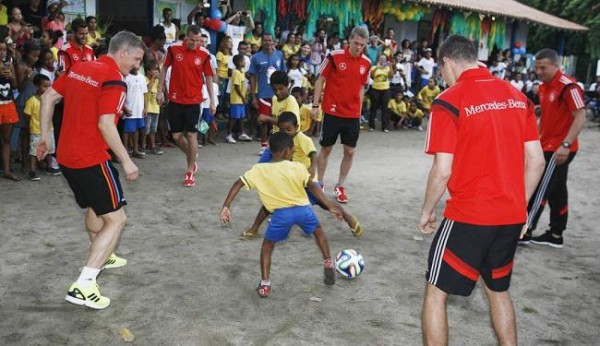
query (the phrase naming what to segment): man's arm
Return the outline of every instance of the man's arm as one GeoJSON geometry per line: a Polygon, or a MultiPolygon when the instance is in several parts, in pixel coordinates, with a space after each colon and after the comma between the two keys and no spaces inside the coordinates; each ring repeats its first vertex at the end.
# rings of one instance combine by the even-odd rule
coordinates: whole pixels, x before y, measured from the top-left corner
{"type": "Polygon", "coordinates": [[[231,204],[241,189],[244,185],[241,179],[238,179],[232,186],[228,194],[224,203],[223,204],[222,209],[220,215],[221,223],[226,224],[231,221],[231,214],[229,208],[231,204]]]}
{"type": "Polygon", "coordinates": [[[209,95],[210,105],[209,104],[211,114],[214,115],[216,112],[216,101],[214,93],[213,80],[213,76],[205,76],[206,81],[207,85],[207,90],[209,95]]]}
{"type": "MultiPolygon", "coordinates": [[[[192,9],[189,13],[187,17],[187,21],[188,25],[192,25],[194,18],[196,14],[197,13],[203,10],[203,3],[201,2],[199,2],[197,6],[192,9]]],[[[200,26],[199,22],[198,24],[197,22],[196,24],[200,26]]]]}
{"type": "Polygon", "coordinates": [[[169,68],[165,67],[161,69],[159,77],[159,81],[157,89],[157,93],[156,98],[159,105],[162,105],[164,101],[164,90],[167,70],[169,68]]]}
{"type": "Polygon", "coordinates": [[[246,26],[245,33],[247,33],[253,31],[255,28],[255,24],[253,20],[252,16],[248,10],[248,14],[246,17],[246,26]]]}
{"type": "Polygon", "coordinates": [[[419,223],[419,229],[424,233],[429,234],[435,232],[435,215],[434,210],[436,205],[446,190],[448,181],[451,175],[452,164],[454,155],[449,153],[436,153],[434,156],[434,161],[429,174],[426,190],[425,199],[422,207],[421,216],[419,223]]]}
{"type": "Polygon", "coordinates": [[[50,150],[50,137],[52,126],[52,121],[55,103],[61,99],[62,95],[58,93],[54,88],[50,87],[41,97],[41,120],[40,118],[41,126],[41,138],[36,149],[36,155],[39,160],[44,159],[50,150]]]}
{"type": "MultiPolygon", "coordinates": [[[[585,108],[581,108],[574,111],[572,114],[574,118],[573,122],[566,136],[563,141],[572,144],[576,140],[584,125],[586,120],[585,108]]],[[[560,147],[555,151],[555,157],[557,165],[563,164],[568,158],[569,153],[570,153],[569,149],[562,146],[558,146],[560,147]]]]}
{"type": "Polygon", "coordinates": [[[120,159],[123,168],[126,174],[127,181],[134,181],[138,176],[138,169],[129,156],[122,142],[115,124],[115,114],[104,114],[99,117],[98,127],[104,140],[115,155],[120,159]]]}
{"type": "Polygon", "coordinates": [[[545,160],[542,148],[539,140],[532,141],[525,142],[525,183],[526,201],[528,203],[536,188],[543,173],[545,165],[545,160]]]}
{"type": "Polygon", "coordinates": [[[319,75],[315,83],[315,86],[313,98],[313,107],[311,110],[311,116],[312,120],[316,120],[319,112],[318,105],[320,105],[320,100],[323,88],[324,82],[325,84],[326,79],[323,75],[319,75]]]}

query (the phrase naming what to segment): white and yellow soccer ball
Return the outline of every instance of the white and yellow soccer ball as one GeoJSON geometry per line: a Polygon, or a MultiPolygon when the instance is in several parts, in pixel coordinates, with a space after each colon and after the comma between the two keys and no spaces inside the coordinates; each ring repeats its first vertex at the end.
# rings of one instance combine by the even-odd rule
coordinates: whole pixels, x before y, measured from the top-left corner
{"type": "Polygon", "coordinates": [[[336,269],[341,276],[347,279],[353,279],[359,276],[363,272],[365,263],[362,255],[357,251],[353,249],[345,249],[338,253],[335,259],[335,265],[336,269]]]}

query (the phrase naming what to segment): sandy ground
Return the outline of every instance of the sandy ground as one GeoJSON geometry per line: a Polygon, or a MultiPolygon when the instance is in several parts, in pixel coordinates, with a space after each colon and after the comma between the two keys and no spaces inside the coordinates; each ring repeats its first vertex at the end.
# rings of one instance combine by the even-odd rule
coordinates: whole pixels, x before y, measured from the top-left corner
{"type": "MultiPolygon", "coordinates": [[[[200,150],[198,185],[192,189],[182,187],[184,157],[177,149],[166,149],[166,155],[137,160],[142,174],[137,182],[125,185],[128,221],[118,252],[130,260],[127,267],[104,271],[98,279],[102,292],[113,300],[110,307],[99,312],[64,302],[67,288],[77,276],[87,252],[87,239],[82,226],[83,216],[63,178],[43,176],[41,182],[0,180],[0,259],[0,345],[116,345],[124,343],[119,336],[120,328],[127,327],[135,336],[134,345],[415,345],[421,344],[420,317],[427,253],[432,237],[414,240],[419,234],[416,226],[431,158],[422,153],[425,134],[406,130],[387,134],[362,132],[357,155],[347,186],[350,200],[346,208],[360,218],[366,230],[363,238],[354,239],[347,228],[319,209],[318,213],[334,253],[349,247],[362,251],[366,262],[365,272],[355,281],[339,280],[333,288],[323,285],[321,261],[315,242],[294,230],[288,242],[277,247],[272,270],[273,291],[269,299],[261,299],[254,291],[260,276],[258,260],[261,241],[240,241],[237,235],[249,225],[260,205],[255,192],[242,192],[232,206],[233,221],[230,227],[220,226],[218,213],[231,183],[257,160],[258,143],[221,144],[200,150]]],[[[600,337],[600,274],[597,250],[600,246],[597,227],[600,222],[599,168],[600,134],[598,127],[588,127],[581,136],[583,148],[572,164],[570,180],[570,221],[563,250],[533,245],[518,249],[511,290],[517,313],[519,340],[522,345],[594,345],[600,337]]],[[[495,345],[484,292],[478,287],[469,298],[450,298],[449,306],[451,345],[495,345]]],[[[327,191],[330,197],[342,150],[336,146],[326,179],[327,191]]],[[[546,212],[540,224],[545,224],[549,216],[546,212]]]]}

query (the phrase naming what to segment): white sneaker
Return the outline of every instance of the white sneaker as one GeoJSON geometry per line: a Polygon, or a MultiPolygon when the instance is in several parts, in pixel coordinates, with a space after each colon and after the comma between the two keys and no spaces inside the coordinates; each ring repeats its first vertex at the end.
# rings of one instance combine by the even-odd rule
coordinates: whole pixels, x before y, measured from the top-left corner
{"type": "Polygon", "coordinates": [[[252,138],[247,135],[248,134],[242,133],[238,138],[239,141],[243,141],[247,142],[252,141],[252,138]]]}
{"type": "Polygon", "coordinates": [[[235,144],[236,142],[236,141],[233,137],[232,135],[228,135],[226,138],[226,140],[228,143],[235,144]]]}
{"type": "Polygon", "coordinates": [[[422,126],[420,126],[417,128],[419,129],[417,130],[422,132],[423,130],[422,126]]]}

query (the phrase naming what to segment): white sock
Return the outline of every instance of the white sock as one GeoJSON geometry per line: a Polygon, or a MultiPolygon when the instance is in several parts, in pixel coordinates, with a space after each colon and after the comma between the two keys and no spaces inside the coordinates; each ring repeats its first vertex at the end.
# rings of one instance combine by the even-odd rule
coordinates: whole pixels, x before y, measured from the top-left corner
{"type": "Polygon", "coordinates": [[[269,286],[271,285],[271,281],[270,280],[266,280],[265,282],[265,280],[261,280],[261,283],[259,284],[269,286]]]}
{"type": "Polygon", "coordinates": [[[77,283],[81,285],[85,288],[88,288],[91,284],[95,282],[98,275],[101,269],[84,266],[77,281],[77,283]]]}

